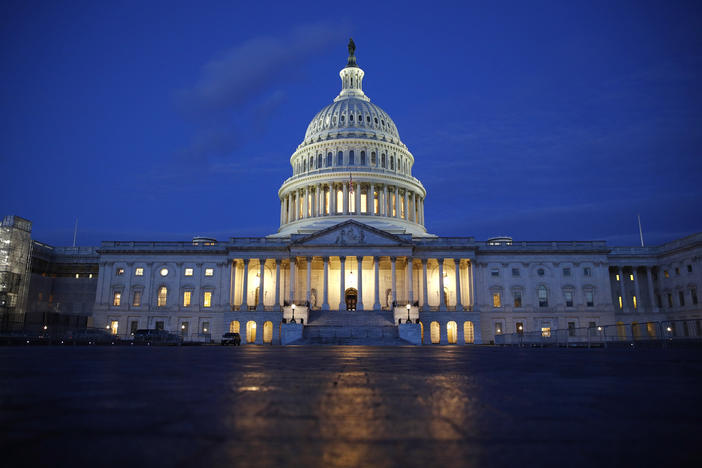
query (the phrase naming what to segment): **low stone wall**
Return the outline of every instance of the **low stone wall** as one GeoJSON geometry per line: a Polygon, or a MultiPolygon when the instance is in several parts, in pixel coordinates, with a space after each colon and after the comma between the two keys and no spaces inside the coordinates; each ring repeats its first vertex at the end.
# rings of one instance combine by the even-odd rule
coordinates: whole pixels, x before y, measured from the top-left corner
{"type": "Polygon", "coordinates": [[[298,323],[286,323],[281,325],[281,344],[286,345],[298,340],[302,339],[303,335],[303,325],[298,323]]]}
{"type": "Polygon", "coordinates": [[[414,323],[403,323],[398,326],[399,337],[404,340],[414,345],[421,345],[421,325],[414,323]]]}

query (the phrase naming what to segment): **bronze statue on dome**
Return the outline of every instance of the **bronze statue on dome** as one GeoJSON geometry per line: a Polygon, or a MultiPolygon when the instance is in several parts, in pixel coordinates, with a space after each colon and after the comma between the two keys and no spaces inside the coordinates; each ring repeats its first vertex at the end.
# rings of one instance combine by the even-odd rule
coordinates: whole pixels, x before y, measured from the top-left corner
{"type": "Polygon", "coordinates": [[[352,38],[350,38],[348,45],[349,56],[354,56],[356,47],[354,42],[352,38]]]}

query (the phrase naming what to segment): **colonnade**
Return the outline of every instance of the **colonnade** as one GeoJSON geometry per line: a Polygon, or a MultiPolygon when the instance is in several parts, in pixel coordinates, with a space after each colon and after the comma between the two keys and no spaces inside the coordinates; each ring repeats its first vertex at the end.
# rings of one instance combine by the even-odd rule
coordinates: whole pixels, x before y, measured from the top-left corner
{"type": "Polygon", "coordinates": [[[616,293],[621,299],[621,304],[620,309],[625,310],[641,310],[642,304],[638,270],[642,268],[645,270],[647,285],[649,306],[651,311],[656,310],[656,304],[654,291],[653,274],[653,266],[629,266],[621,265],[614,268],[616,274],[615,279],[619,287],[616,293]],[[634,294],[627,296],[625,285],[625,281],[630,281],[633,275],[634,294]]]}
{"type": "Polygon", "coordinates": [[[243,311],[253,309],[264,310],[264,291],[274,292],[274,304],[268,304],[277,310],[286,304],[305,303],[326,310],[346,310],[346,294],[349,287],[355,288],[357,296],[356,310],[376,310],[397,306],[404,307],[407,303],[420,305],[423,310],[463,310],[475,304],[473,267],[470,259],[454,258],[428,258],[365,256],[346,256],[294,257],[287,259],[236,259],[232,265],[230,303],[233,307],[243,311]],[[322,291],[316,290],[316,300],[311,303],[312,285],[312,260],[324,263],[317,284],[322,291]],[[390,285],[385,279],[381,292],[381,261],[387,273],[387,261],[390,267],[390,285]],[[428,262],[439,269],[429,282],[428,262]],[[403,275],[403,296],[398,295],[398,275],[403,275]],[[332,259],[336,265],[334,282],[330,281],[330,266],[332,259]],[[415,291],[414,271],[416,267],[420,276],[416,282],[421,291],[415,291]],[[370,301],[364,303],[364,286],[370,287],[372,292],[365,295],[370,301]],[[255,270],[257,284],[250,284],[249,277],[255,270]],[[330,303],[330,291],[334,291],[334,297],[338,299],[338,303],[330,303]],[[438,295],[438,303],[430,304],[430,291],[434,298],[438,295]],[[350,274],[357,273],[353,281],[348,281],[347,268],[350,274]],[[266,278],[265,267],[268,261],[271,272],[266,278]],[[296,286],[303,284],[303,291],[296,291],[296,286]],[[252,292],[257,292],[252,304],[250,296],[252,292]],[[297,275],[304,275],[304,282],[297,279],[297,275]],[[373,265],[364,267],[364,260],[373,265]],[[450,280],[447,271],[454,271],[450,280]],[[273,262],[275,266],[275,277],[272,273],[273,262]],[[449,304],[449,292],[452,299],[449,304]],[[466,294],[462,293],[464,286],[466,294]]]}
{"type": "Polygon", "coordinates": [[[302,219],[336,215],[364,215],[397,218],[403,219],[424,225],[424,200],[421,194],[403,186],[360,181],[361,182],[346,182],[320,183],[298,188],[283,195],[281,199],[280,218],[280,225],[287,224],[302,219]]]}

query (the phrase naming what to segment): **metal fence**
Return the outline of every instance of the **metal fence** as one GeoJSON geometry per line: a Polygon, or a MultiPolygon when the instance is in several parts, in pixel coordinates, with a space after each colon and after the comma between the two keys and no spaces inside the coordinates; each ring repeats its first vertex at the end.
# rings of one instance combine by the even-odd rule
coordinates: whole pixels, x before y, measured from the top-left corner
{"type": "Polygon", "coordinates": [[[539,331],[495,335],[495,344],[506,346],[550,346],[599,347],[618,344],[648,343],[666,343],[672,341],[690,341],[702,344],[702,319],[689,319],[652,322],[631,323],[627,324],[622,323],[592,327],[560,329],[546,329],[539,331]]]}

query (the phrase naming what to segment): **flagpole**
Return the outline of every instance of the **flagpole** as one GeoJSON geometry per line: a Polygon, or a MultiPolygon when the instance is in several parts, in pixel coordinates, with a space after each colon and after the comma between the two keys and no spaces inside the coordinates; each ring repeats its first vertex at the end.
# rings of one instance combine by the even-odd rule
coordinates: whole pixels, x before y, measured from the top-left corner
{"type": "Polygon", "coordinates": [[[640,215],[637,214],[638,224],[639,229],[641,246],[644,247],[644,241],[643,237],[641,224],[640,215]]]}

